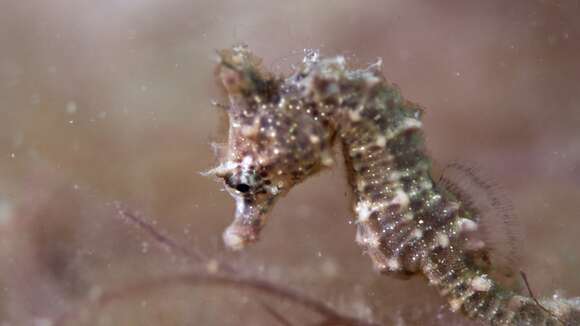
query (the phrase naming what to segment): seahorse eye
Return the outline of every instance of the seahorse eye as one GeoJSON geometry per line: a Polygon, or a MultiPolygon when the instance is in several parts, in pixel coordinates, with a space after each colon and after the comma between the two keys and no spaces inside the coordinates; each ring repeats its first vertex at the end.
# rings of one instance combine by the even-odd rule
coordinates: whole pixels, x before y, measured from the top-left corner
{"type": "Polygon", "coordinates": [[[250,190],[250,186],[246,184],[242,183],[239,184],[235,186],[235,188],[238,191],[242,193],[245,193],[249,191],[250,190]]]}
{"type": "Polygon", "coordinates": [[[238,191],[242,193],[246,193],[251,190],[251,187],[247,183],[241,182],[235,178],[231,176],[225,178],[225,182],[229,187],[238,191]]]}

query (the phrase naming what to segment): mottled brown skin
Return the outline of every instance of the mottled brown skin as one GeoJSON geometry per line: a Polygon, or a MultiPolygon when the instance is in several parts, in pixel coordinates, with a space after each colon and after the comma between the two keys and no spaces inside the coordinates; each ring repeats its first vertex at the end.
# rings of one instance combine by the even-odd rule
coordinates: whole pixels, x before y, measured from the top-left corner
{"type": "Polygon", "coordinates": [[[348,174],[349,183],[355,196],[354,211],[356,215],[357,231],[356,240],[371,258],[375,268],[380,272],[400,277],[422,275],[446,297],[452,310],[493,325],[580,325],[580,300],[546,299],[539,305],[529,298],[502,287],[489,272],[493,267],[485,259],[486,243],[471,240],[470,234],[478,233],[478,220],[452,191],[432,180],[430,161],[424,150],[421,119],[422,109],[417,105],[402,98],[398,88],[387,82],[381,74],[380,62],[362,70],[349,70],[343,57],[320,59],[317,52],[309,52],[296,72],[287,78],[275,76],[260,70],[259,60],[242,45],[231,49],[221,51],[217,72],[231,101],[228,110],[230,121],[228,152],[219,166],[208,172],[223,179],[229,192],[236,201],[236,218],[224,233],[224,241],[231,249],[240,249],[250,242],[256,241],[267,214],[277,199],[302,180],[333,164],[332,149],[335,142],[341,144],[348,174]]]}

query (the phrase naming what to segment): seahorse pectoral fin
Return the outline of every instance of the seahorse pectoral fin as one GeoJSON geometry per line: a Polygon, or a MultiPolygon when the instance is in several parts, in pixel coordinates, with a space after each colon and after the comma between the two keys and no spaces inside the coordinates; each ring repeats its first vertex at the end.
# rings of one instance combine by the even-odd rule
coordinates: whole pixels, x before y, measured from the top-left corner
{"type": "Polygon", "coordinates": [[[259,237],[259,233],[265,224],[266,216],[263,208],[259,205],[247,200],[242,197],[236,197],[236,212],[234,220],[223,233],[223,240],[226,246],[227,247],[232,250],[241,250],[249,243],[257,241],[259,237]]]}

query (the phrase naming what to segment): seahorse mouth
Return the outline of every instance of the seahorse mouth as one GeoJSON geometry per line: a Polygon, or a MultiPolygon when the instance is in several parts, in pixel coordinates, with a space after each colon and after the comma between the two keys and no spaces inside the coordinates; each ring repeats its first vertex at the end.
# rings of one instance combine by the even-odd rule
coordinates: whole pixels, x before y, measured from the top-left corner
{"type": "Polygon", "coordinates": [[[234,220],[223,233],[223,240],[226,247],[232,250],[242,250],[246,245],[257,241],[259,237],[259,233],[263,227],[266,216],[264,207],[248,200],[241,196],[235,198],[236,200],[236,212],[234,220]]]}

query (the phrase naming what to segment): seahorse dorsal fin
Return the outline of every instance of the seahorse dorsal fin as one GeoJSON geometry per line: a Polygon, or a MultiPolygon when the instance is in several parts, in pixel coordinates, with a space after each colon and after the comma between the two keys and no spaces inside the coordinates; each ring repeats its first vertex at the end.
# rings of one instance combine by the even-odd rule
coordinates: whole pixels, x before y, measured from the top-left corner
{"type": "Polygon", "coordinates": [[[487,176],[477,164],[470,162],[452,162],[444,167],[438,182],[439,186],[452,193],[460,200],[464,208],[472,213],[481,227],[472,237],[471,241],[485,243],[485,259],[489,259],[493,271],[500,276],[511,278],[517,276],[518,268],[521,264],[521,250],[522,237],[521,226],[511,202],[503,189],[491,177],[487,176]]]}

